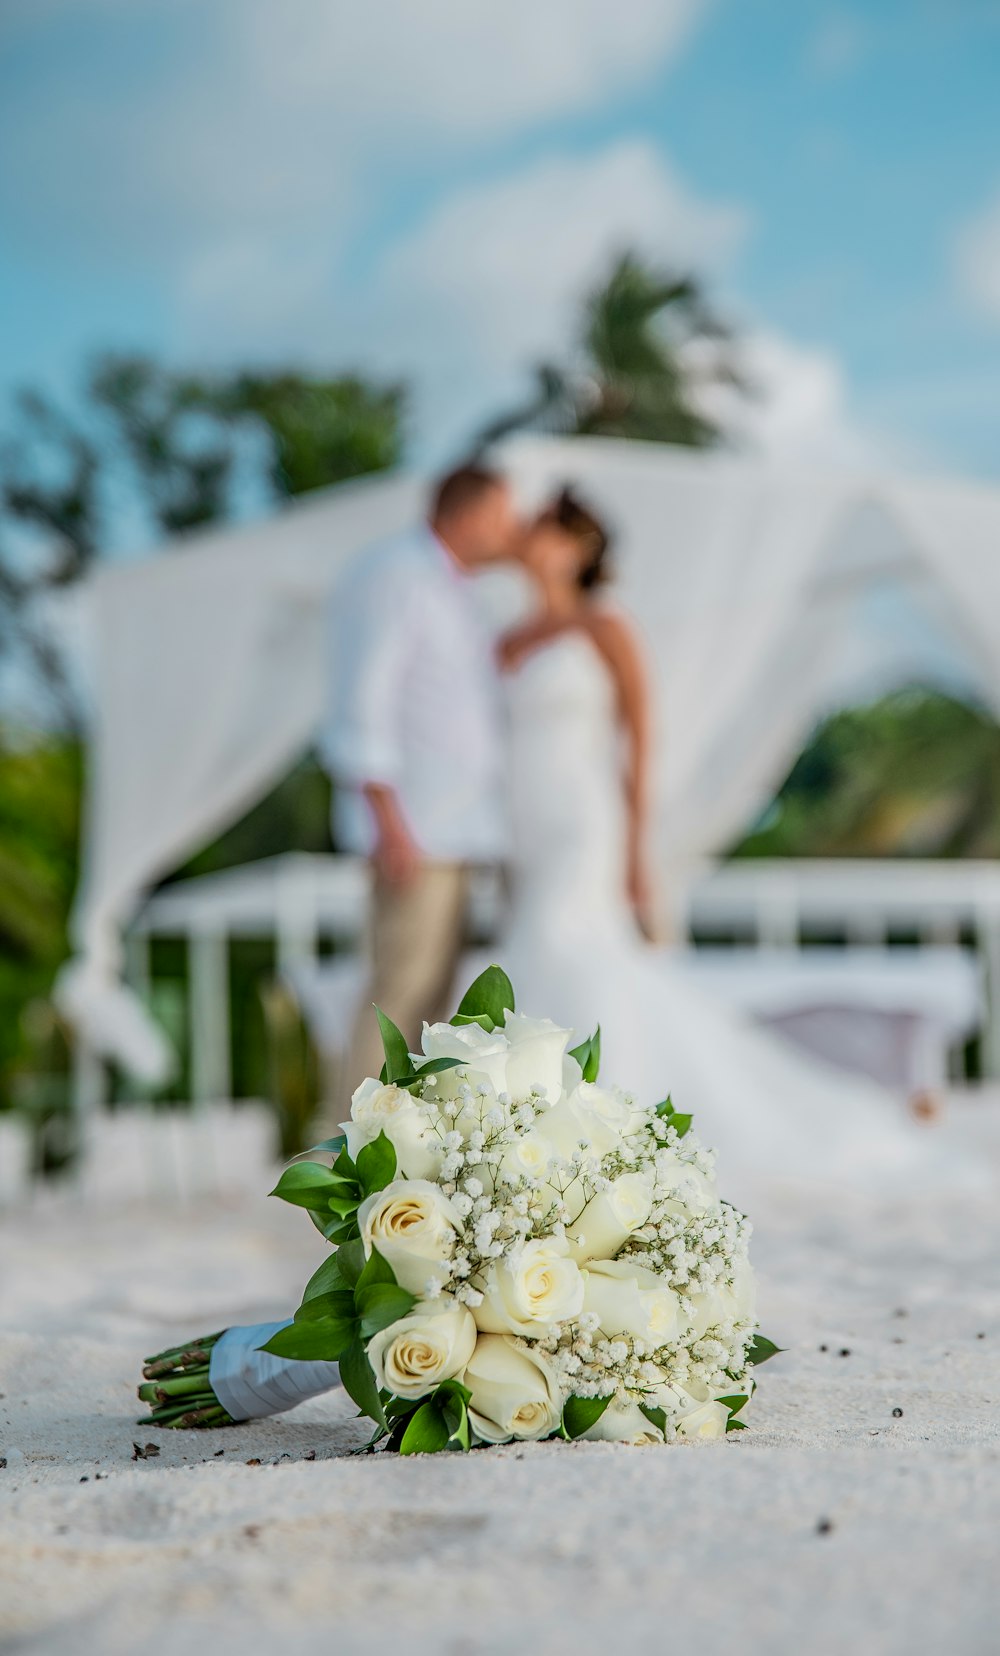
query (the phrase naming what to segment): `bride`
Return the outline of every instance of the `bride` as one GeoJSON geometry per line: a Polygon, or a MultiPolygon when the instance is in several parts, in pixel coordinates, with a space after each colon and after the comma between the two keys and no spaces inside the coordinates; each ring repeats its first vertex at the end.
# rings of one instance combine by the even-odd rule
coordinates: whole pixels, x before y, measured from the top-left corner
{"type": "Polygon", "coordinates": [[[598,518],[567,489],[537,517],[524,536],[520,557],[538,596],[534,614],[499,642],[510,720],[512,826],[514,839],[512,909],[500,957],[517,986],[520,1005],[540,1008],[584,1037],[601,1021],[603,1071],[648,1103],[670,1094],[677,1109],[694,1113],[700,1138],[723,1148],[729,1170],[816,1178],[821,1170],[846,1183],[884,1182],[888,1170],[909,1178],[931,1158],[922,1133],[877,1086],[822,1065],[705,995],[685,974],[682,959],[652,945],[653,886],[649,868],[651,702],[640,646],[630,621],[602,596],[609,574],[609,538],[598,518]]]}

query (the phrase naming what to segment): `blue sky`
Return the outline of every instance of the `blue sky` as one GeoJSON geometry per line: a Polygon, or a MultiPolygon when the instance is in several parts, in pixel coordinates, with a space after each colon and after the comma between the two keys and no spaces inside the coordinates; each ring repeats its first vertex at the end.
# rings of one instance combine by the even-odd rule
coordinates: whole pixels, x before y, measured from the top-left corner
{"type": "Polygon", "coordinates": [[[737,420],[744,438],[777,455],[1000,475],[1000,6],[990,0],[886,0],[848,7],[800,0],[377,0],[4,0],[0,10],[0,395],[28,380],[65,393],[94,349],[142,347],[184,366],[291,360],[321,368],[356,366],[414,383],[413,452],[438,458],[522,389],[530,362],[570,349],[574,303],[621,245],[703,272],[719,305],[744,329],[747,368],[769,395],[737,420]]]}

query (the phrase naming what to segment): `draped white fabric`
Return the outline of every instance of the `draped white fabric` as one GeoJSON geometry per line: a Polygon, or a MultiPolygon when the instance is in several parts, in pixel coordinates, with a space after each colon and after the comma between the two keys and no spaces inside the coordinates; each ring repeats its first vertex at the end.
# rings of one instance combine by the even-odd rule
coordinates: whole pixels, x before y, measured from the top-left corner
{"type": "MultiPolygon", "coordinates": [[[[664,877],[676,886],[692,865],[720,850],[766,801],[835,688],[844,693],[844,669],[860,604],[875,581],[915,587],[958,648],[980,693],[1000,709],[1000,492],[982,487],[787,471],[746,459],[613,441],[529,437],[509,442],[503,458],[527,504],[556,484],[573,480],[607,514],[618,535],[621,602],[638,617],[645,633],[658,697],[661,771],[660,850],[664,877]]],[[[320,730],[327,668],[326,609],[340,569],[366,544],[411,522],[420,511],[424,480],[396,475],[339,486],[260,524],[203,535],[152,561],[101,570],[92,591],[98,682],[82,882],[75,913],[75,939],[83,959],[63,975],[62,1004],[101,1051],[124,1058],[145,1080],[159,1080],[169,1060],[113,1009],[111,997],[120,963],[120,930],[148,886],[257,800],[320,730]]]]}

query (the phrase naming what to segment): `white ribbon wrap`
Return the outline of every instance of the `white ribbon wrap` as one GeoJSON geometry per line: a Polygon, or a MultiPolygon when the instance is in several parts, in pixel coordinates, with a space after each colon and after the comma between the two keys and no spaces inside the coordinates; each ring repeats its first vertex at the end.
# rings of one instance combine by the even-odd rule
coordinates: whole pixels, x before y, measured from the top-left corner
{"type": "Polygon", "coordinates": [[[334,1362],[304,1361],[278,1357],[258,1349],[278,1331],[290,1325],[292,1318],[279,1322],[230,1328],[224,1332],[211,1351],[209,1371],[210,1385],[220,1404],[237,1421],[263,1418],[292,1408],[304,1400],[335,1388],[340,1384],[338,1364],[334,1362]]]}

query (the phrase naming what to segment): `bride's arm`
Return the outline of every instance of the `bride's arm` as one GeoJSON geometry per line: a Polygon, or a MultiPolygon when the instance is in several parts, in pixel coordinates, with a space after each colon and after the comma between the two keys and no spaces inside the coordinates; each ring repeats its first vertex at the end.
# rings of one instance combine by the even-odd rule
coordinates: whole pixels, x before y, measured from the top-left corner
{"type": "Polygon", "coordinates": [[[518,667],[524,658],[537,648],[561,632],[567,630],[568,623],[545,614],[516,625],[500,636],[496,645],[497,662],[502,670],[508,671],[518,667]]]}
{"type": "Polygon", "coordinates": [[[649,686],[638,638],[627,620],[618,614],[596,613],[589,619],[594,640],[607,662],[616,685],[619,715],[626,742],[626,757],[624,781],[627,811],[627,891],[641,929],[651,939],[655,932],[655,897],[649,868],[648,837],[651,796],[652,705],[649,686]]]}

